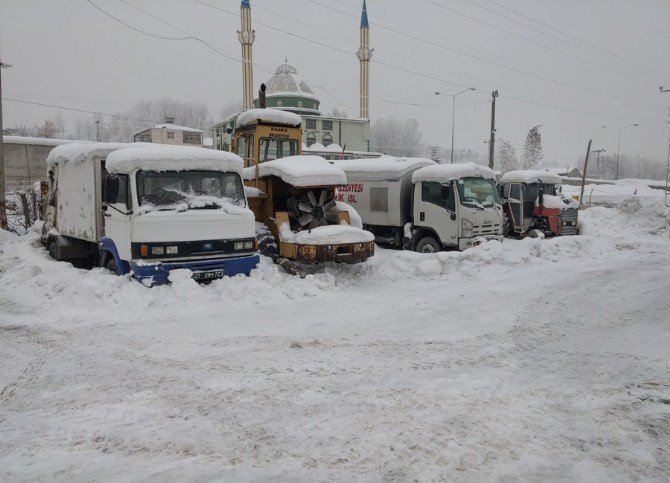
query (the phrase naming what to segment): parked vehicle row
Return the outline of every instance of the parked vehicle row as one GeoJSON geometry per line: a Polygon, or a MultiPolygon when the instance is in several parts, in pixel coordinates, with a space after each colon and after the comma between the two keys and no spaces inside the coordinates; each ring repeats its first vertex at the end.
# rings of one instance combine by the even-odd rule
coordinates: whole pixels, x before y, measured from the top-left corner
{"type": "Polygon", "coordinates": [[[228,275],[247,274],[259,264],[259,249],[290,273],[305,276],[300,264],[332,262],[359,263],[374,255],[374,242],[425,253],[448,249],[464,250],[486,240],[502,240],[504,235],[524,236],[538,230],[547,235],[577,234],[577,206],[560,195],[560,178],[544,171],[519,171],[505,174],[498,186],[492,169],[472,163],[440,165],[428,159],[384,157],[329,162],[318,156],[301,154],[301,118],[295,114],[269,109],[252,109],[238,115],[231,152],[190,147],[137,143],[76,143],[56,147],[48,156],[48,185],[43,197],[44,206],[42,240],[52,258],[82,265],[105,267],[120,275],[129,274],[148,285],[168,283],[171,270],[187,268],[197,281],[208,281],[228,275]]]}

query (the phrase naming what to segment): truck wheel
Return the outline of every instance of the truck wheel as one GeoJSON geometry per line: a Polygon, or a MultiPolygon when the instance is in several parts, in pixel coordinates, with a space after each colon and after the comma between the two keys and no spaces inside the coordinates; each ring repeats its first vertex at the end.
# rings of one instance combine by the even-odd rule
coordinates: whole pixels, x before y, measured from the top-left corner
{"type": "Polygon", "coordinates": [[[111,271],[112,272],[117,275],[118,275],[118,271],[116,262],[113,256],[107,261],[107,262],[105,266],[107,270],[111,271]]]}
{"type": "Polygon", "coordinates": [[[430,236],[426,236],[419,240],[419,242],[417,243],[415,251],[421,253],[434,253],[439,252],[441,248],[439,242],[434,238],[430,236]]]}
{"type": "Polygon", "coordinates": [[[49,256],[53,259],[58,261],[59,260],[58,255],[58,248],[57,241],[55,240],[51,240],[48,244],[47,248],[49,256]]]}

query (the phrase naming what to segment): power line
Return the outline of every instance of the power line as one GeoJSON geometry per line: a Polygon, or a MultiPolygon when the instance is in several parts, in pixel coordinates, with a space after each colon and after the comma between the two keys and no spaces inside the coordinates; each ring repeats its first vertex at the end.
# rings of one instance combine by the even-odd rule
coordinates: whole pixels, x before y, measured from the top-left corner
{"type": "Polygon", "coordinates": [[[524,14],[499,3],[493,0],[488,0],[489,2],[494,4],[501,8],[533,22],[547,29],[551,30],[569,38],[573,39],[578,42],[598,50],[611,56],[619,59],[623,61],[639,67],[649,72],[657,75],[662,73],[646,67],[633,61],[627,59],[615,53],[602,48],[594,44],[587,42],[544,23],[524,14]]]}
{"type": "MultiPolygon", "coordinates": [[[[630,102],[657,107],[661,107],[657,104],[651,103],[635,99],[623,97],[576,85],[529,72],[499,63],[494,61],[490,61],[481,57],[466,53],[403,31],[377,23],[376,22],[375,26],[438,48],[470,58],[508,70],[559,85],[620,100],[630,102]]],[[[342,13],[346,15],[351,15],[335,8],[324,4],[316,0],[310,0],[311,2],[326,8],[342,13]]],[[[434,77],[418,74],[418,75],[436,80],[434,77]]],[[[460,87],[469,87],[461,84],[451,83],[460,87]]],[[[449,10],[446,6],[437,5],[449,10]]],[[[390,64],[380,63],[383,65],[391,66],[390,64]]],[[[398,68],[396,65],[391,67],[398,68]]],[[[192,0],[199,2],[201,0],[192,0]]],[[[433,3],[431,0],[425,0],[433,3]]],[[[408,71],[405,69],[398,69],[403,70],[408,71]]]]}
{"type": "MultiPolygon", "coordinates": [[[[548,33],[546,31],[527,24],[511,17],[504,15],[494,10],[479,4],[473,0],[463,0],[479,8],[494,14],[495,15],[542,34],[548,37],[570,46],[599,57],[602,57],[602,55],[570,42],[548,33]]],[[[594,63],[588,60],[580,58],[559,50],[555,50],[565,55],[570,56],[588,64],[600,67],[609,70],[609,68],[594,63]]],[[[630,70],[630,65],[617,61],[607,60],[611,62],[616,63],[630,70]]],[[[644,77],[657,83],[657,78],[644,77]]],[[[552,48],[543,44],[539,44],[546,48],[554,50],[552,48]]],[[[506,31],[504,31],[511,35],[517,35],[506,31]]],[[[632,72],[627,74],[633,76],[632,72]]],[[[614,72],[621,73],[620,71],[612,71],[614,72]]],[[[486,23],[484,25],[490,25],[486,23]]]]}

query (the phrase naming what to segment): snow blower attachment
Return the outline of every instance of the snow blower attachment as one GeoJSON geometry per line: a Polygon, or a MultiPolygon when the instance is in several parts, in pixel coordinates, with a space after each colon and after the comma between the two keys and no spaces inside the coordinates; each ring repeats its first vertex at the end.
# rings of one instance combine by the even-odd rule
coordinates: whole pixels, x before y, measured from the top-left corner
{"type": "Polygon", "coordinates": [[[245,160],[244,178],[249,205],[258,221],[267,227],[267,233],[258,235],[261,253],[272,258],[288,272],[304,276],[304,271],[294,261],[312,265],[324,262],[336,262],[353,263],[364,261],[374,254],[374,236],[360,227],[351,226],[349,214],[351,207],[336,201],[336,188],[347,184],[345,173],[321,157],[312,155],[301,156],[301,117],[293,113],[271,109],[253,109],[242,112],[237,118],[232,147],[245,160]]]}

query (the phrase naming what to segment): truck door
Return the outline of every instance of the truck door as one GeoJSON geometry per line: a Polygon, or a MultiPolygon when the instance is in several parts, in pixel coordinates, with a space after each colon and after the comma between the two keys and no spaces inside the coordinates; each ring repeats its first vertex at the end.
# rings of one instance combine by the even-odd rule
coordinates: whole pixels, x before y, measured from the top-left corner
{"type": "Polygon", "coordinates": [[[522,185],[519,183],[509,183],[509,191],[507,197],[507,202],[509,203],[510,211],[512,218],[511,222],[514,229],[514,231],[523,231],[523,206],[522,185]]]}
{"type": "Polygon", "coordinates": [[[119,186],[117,200],[107,200],[109,201],[103,214],[104,226],[104,232],[103,237],[113,241],[122,260],[130,261],[132,257],[131,254],[131,230],[130,213],[132,209],[131,194],[131,190],[128,175],[110,175],[115,176],[119,179],[119,186]]]}
{"type": "Polygon", "coordinates": [[[438,182],[431,182],[426,181],[416,184],[415,189],[414,226],[430,228],[439,236],[441,244],[448,246],[458,245],[458,221],[457,217],[454,187],[452,182],[442,184],[438,182]]]}

